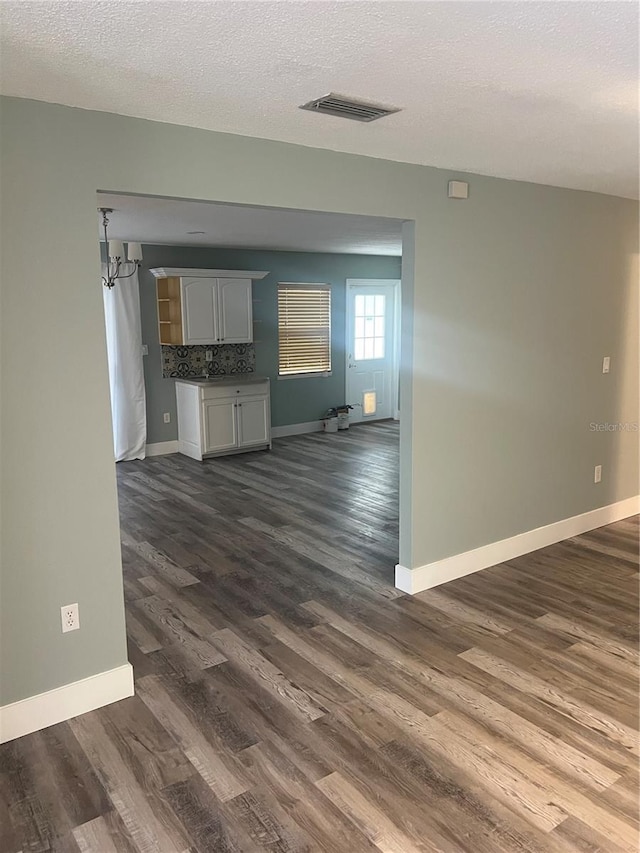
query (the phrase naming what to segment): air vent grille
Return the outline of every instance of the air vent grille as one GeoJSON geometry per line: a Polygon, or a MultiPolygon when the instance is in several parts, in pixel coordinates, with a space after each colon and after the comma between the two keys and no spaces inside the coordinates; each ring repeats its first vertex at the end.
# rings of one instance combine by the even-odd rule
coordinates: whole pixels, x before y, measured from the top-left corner
{"type": "Polygon", "coordinates": [[[354,100],[336,94],[332,93],[304,104],[300,108],[305,110],[363,122],[369,122],[400,111],[398,109],[354,100]]]}

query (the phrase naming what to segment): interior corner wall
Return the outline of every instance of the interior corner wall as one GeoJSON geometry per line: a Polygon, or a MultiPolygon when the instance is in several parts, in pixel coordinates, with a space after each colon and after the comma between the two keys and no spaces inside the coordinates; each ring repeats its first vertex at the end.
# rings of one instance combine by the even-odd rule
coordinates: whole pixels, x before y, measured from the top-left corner
{"type": "Polygon", "coordinates": [[[410,569],[636,495],[638,488],[638,434],[591,430],[591,423],[638,421],[637,203],[623,199],[471,175],[469,200],[448,200],[446,183],[458,173],[12,98],[0,100],[2,427],[2,646],[0,703],[8,703],[122,664],[126,659],[117,510],[95,208],[97,190],[392,217],[415,222],[414,254],[403,276],[413,270],[413,299],[402,306],[413,314],[412,341],[404,356],[402,420],[412,443],[401,448],[401,550],[410,557],[410,569]],[[81,607],[81,631],[61,635],[59,605],[77,601],[81,607]],[[603,482],[593,485],[593,466],[603,463],[603,482]],[[601,374],[602,355],[612,356],[612,373],[601,374]],[[46,348],[46,360],[22,357],[46,348]]]}
{"type": "Polygon", "coordinates": [[[263,279],[253,282],[254,335],[257,373],[270,378],[272,427],[319,421],[328,408],[345,403],[345,371],[346,278],[400,279],[402,258],[381,256],[157,245],[145,244],[143,264],[139,274],[143,341],[149,350],[144,362],[147,410],[148,444],[177,440],[175,380],[162,377],[161,351],[158,333],[155,278],[148,270],[158,267],[172,267],[264,270],[269,274],[263,279]],[[279,281],[329,283],[332,291],[332,376],[278,380],[277,285],[279,281]],[[170,424],[164,424],[164,412],[170,412],[170,424]]]}

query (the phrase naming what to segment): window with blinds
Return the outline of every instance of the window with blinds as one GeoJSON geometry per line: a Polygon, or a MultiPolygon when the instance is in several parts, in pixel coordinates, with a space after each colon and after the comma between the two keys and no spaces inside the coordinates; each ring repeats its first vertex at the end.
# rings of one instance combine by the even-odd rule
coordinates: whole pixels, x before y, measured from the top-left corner
{"type": "Polygon", "coordinates": [[[327,373],[331,371],[331,291],[329,285],[318,284],[279,283],[278,290],[279,376],[288,376],[327,373]]]}

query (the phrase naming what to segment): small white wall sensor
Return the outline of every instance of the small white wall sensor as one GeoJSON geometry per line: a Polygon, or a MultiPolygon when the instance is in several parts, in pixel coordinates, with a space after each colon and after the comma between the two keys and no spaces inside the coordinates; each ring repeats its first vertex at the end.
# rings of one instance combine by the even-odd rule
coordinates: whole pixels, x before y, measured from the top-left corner
{"type": "Polygon", "coordinates": [[[448,181],[448,197],[458,199],[467,199],[469,192],[469,185],[467,182],[459,181],[448,181]]]}

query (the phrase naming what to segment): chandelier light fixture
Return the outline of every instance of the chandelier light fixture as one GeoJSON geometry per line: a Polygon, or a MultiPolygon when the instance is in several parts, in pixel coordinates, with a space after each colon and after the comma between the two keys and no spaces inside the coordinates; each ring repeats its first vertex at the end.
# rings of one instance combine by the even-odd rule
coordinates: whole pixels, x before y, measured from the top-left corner
{"type": "Polygon", "coordinates": [[[142,258],[142,248],[140,243],[130,241],[127,246],[127,255],[125,259],[124,245],[121,240],[109,239],[107,231],[109,220],[109,214],[113,213],[113,209],[99,207],[98,211],[102,214],[102,225],[104,232],[104,241],[107,248],[107,274],[102,276],[103,285],[110,289],[114,286],[115,282],[133,276],[141,264],[142,258]],[[133,265],[131,271],[125,272],[129,265],[133,265]]]}

